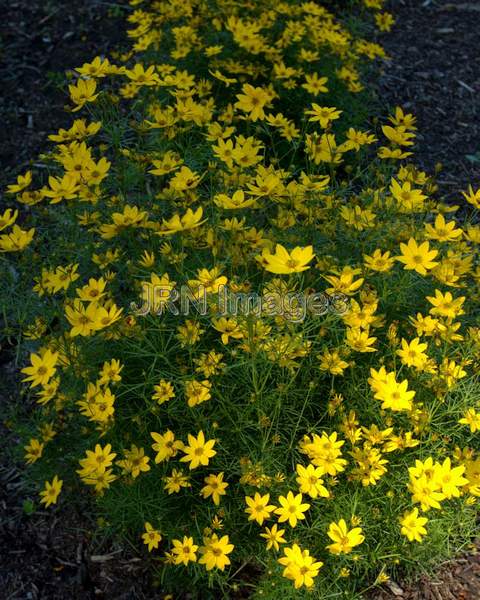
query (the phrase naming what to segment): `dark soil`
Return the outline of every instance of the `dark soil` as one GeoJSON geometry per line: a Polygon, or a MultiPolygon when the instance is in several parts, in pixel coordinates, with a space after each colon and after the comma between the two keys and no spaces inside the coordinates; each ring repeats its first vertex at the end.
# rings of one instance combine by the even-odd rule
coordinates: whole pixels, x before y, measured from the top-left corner
{"type": "MultiPolygon", "coordinates": [[[[108,541],[94,539],[91,532],[95,529],[87,495],[78,497],[76,503],[28,513],[28,501],[37,499],[22,479],[22,466],[13,459],[9,451],[19,443],[16,435],[9,430],[7,420],[9,408],[23,402],[17,380],[13,349],[4,344],[0,351],[0,600],[86,600],[95,599],[122,600],[154,600],[163,597],[151,584],[147,571],[148,561],[108,541]]],[[[50,147],[46,136],[62,127],[71,126],[72,116],[62,110],[68,98],[60,88],[64,81],[65,69],[71,69],[119,47],[124,42],[125,20],[121,1],[103,2],[99,0],[12,0],[2,4],[0,28],[0,78],[2,85],[0,96],[0,190],[34,162],[38,154],[50,147]]]]}
{"type": "MultiPolygon", "coordinates": [[[[0,365],[0,435],[2,442],[0,449],[0,600],[159,600],[165,597],[155,587],[150,575],[152,571],[150,559],[145,551],[134,552],[129,546],[122,546],[108,539],[94,538],[96,524],[88,491],[70,493],[68,503],[64,502],[45,510],[39,507],[37,491],[30,490],[23,477],[23,465],[14,458],[12,450],[20,443],[18,436],[9,428],[8,411],[24,400],[21,395],[17,368],[12,360],[0,365]]],[[[0,362],[7,357],[5,351],[0,356],[0,362]]],[[[28,411],[29,407],[23,404],[22,411],[28,411]]]]}
{"type": "Polygon", "coordinates": [[[72,117],[62,109],[68,100],[67,94],[58,88],[64,83],[65,70],[74,68],[116,47],[123,41],[125,28],[122,12],[122,1],[79,0],[8,0],[2,3],[0,25],[0,80],[2,84],[0,95],[0,166],[0,190],[20,172],[26,169],[47,146],[47,136],[61,127],[70,126],[72,117]]]}
{"type": "MultiPolygon", "coordinates": [[[[461,204],[464,200],[460,193],[471,183],[475,190],[480,184],[480,37],[478,33],[480,22],[480,2],[476,0],[467,1],[455,0],[391,0],[389,8],[397,21],[392,31],[381,36],[381,42],[390,57],[380,81],[380,95],[386,112],[391,105],[398,105],[416,114],[419,134],[417,139],[416,160],[422,168],[432,173],[437,163],[442,163],[443,168],[438,177],[440,196],[449,201],[461,204]]],[[[411,584],[386,584],[382,592],[372,593],[372,600],[476,600],[480,600],[480,540],[476,541],[474,550],[442,566],[435,577],[423,577],[411,584]]]]}
{"type": "Polygon", "coordinates": [[[388,62],[380,82],[380,94],[387,110],[389,105],[400,105],[417,115],[419,133],[416,157],[423,169],[433,172],[436,163],[441,162],[444,168],[439,175],[440,193],[451,201],[463,201],[460,190],[465,190],[470,182],[474,188],[480,186],[480,38],[479,34],[480,18],[480,2],[476,0],[391,0],[390,9],[397,21],[391,32],[382,35],[380,40],[392,60],[388,62]]]}

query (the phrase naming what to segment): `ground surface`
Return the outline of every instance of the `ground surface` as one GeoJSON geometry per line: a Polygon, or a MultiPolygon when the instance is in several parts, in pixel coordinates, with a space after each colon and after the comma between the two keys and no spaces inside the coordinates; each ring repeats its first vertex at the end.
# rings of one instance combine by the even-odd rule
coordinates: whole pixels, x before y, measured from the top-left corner
{"type": "Polygon", "coordinates": [[[458,190],[466,189],[468,183],[480,185],[480,37],[477,32],[480,21],[480,2],[476,0],[391,0],[390,9],[398,20],[392,32],[382,35],[381,41],[392,60],[387,65],[380,83],[380,96],[385,105],[397,104],[406,107],[417,115],[419,132],[417,157],[422,167],[433,172],[436,163],[441,162],[444,167],[438,178],[441,192],[454,201],[463,199],[458,190]]]}
{"type": "MultiPolygon", "coordinates": [[[[380,98],[387,111],[390,105],[400,105],[417,115],[419,132],[415,156],[422,168],[433,173],[436,163],[441,162],[444,169],[438,174],[439,193],[452,202],[462,202],[461,190],[465,190],[470,182],[475,189],[480,185],[480,38],[478,34],[480,19],[480,2],[456,0],[391,0],[389,8],[398,21],[390,33],[382,35],[381,41],[390,57],[380,81],[380,98]]],[[[396,598],[407,600],[480,600],[480,545],[477,541],[476,549],[440,567],[435,577],[423,577],[412,585],[404,583],[385,585],[382,593],[375,592],[372,596],[375,600],[390,600],[396,598]]]]}
{"type": "Polygon", "coordinates": [[[46,135],[71,122],[71,116],[63,110],[68,96],[57,88],[64,82],[65,69],[74,68],[115,46],[123,39],[125,28],[117,5],[123,1],[81,0],[11,0],[3,3],[0,22],[0,80],[2,84],[0,95],[0,115],[1,119],[0,140],[0,188],[14,176],[28,167],[46,145],[46,135]]]}
{"type": "MultiPolygon", "coordinates": [[[[93,539],[90,532],[94,526],[84,509],[88,499],[79,497],[76,506],[61,507],[54,511],[40,511],[28,516],[24,510],[24,502],[32,497],[22,480],[21,467],[2,452],[19,442],[3,423],[6,405],[20,401],[12,358],[12,349],[4,346],[0,351],[0,534],[0,600],[89,600],[95,598],[113,600],[154,600],[161,597],[147,580],[141,559],[114,545],[93,539]]],[[[64,80],[65,69],[78,66],[122,43],[125,29],[124,20],[115,3],[98,0],[12,0],[3,6],[0,28],[0,78],[2,85],[0,96],[0,166],[0,189],[31,165],[40,152],[48,148],[47,135],[71,123],[72,117],[63,110],[67,95],[57,88],[64,80]]]]}
{"type": "MultiPolygon", "coordinates": [[[[399,20],[395,30],[380,39],[393,59],[386,67],[379,90],[385,109],[393,104],[401,105],[417,113],[420,133],[418,158],[422,166],[430,171],[439,160],[445,165],[440,177],[441,192],[454,201],[459,199],[458,190],[480,183],[480,41],[475,24],[480,21],[479,2],[406,0],[394,0],[392,9],[399,20]]],[[[66,96],[56,89],[65,68],[77,66],[119,44],[124,26],[113,2],[90,0],[63,2],[59,0],[12,0],[2,13],[0,69],[3,91],[0,107],[3,140],[0,146],[0,186],[29,165],[46,146],[46,135],[69,123],[70,117],[62,111],[66,96]]],[[[0,600],[89,600],[95,598],[113,600],[155,600],[163,597],[148,577],[143,560],[130,550],[92,537],[94,525],[84,508],[88,498],[79,496],[76,505],[28,515],[23,508],[30,492],[23,484],[20,466],[4,457],[0,464],[0,600]]],[[[425,577],[413,584],[391,583],[370,597],[374,600],[478,600],[480,596],[480,554],[470,553],[441,567],[434,578],[425,577]]],[[[0,423],[4,418],[1,407],[19,398],[11,352],[6,348],[1,351],[0,423]]],[[[18,441],[8,428],[0,426],[3,448],[14,445],[18,441]]]]}

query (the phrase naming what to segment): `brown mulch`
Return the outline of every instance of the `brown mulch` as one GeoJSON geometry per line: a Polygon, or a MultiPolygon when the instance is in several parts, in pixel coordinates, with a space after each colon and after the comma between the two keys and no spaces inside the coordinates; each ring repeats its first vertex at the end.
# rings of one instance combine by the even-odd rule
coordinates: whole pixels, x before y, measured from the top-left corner
{"type": "Polygon", "coordinates": [[[453,561],[450,561],[439,567],[435,576],[422,576],[414,582],[409,584],[390,582],[384,585],[382,591],[376,591],[369,596],[369,600],[480,600],[480,552],[465,554],[453,561]]]}
{"type": "Polygon", "coordinates": [[[392,60],[387,64],[380,82],[380,98],[388,109],[388,105],[401,105],[417,115],[419,133],[416,157],[423,169],[433,172],[436,163],[441,162],[444,167],[438,178],[441,194],[452,201],[461,201],[462,197],[458,190],[465,190],[470,182],[474,187],[480,185],[480,38],[478,31],[480,20],[480,1],[474,0],[391,0],[389,8],[398,20],[391,32],[382,35],[380,40],[392,60]]]}

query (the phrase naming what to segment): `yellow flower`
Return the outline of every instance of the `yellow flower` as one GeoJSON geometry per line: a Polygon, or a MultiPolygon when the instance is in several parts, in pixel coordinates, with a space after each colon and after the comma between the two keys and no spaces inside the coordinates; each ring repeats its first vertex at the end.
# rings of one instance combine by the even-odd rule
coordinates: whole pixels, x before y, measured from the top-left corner
{"type": "Polygon", "coordinates": [[[109,383],[115,383],[120,382],[122,378],[120,374],[123,368],[123,364],[121,364],[119,360],[115,359],[110,360],[112,361],[105,361],[103,365],[102,369],[100,373],[100,378],[98,382],[101,386],[109,383]]]}
{"type": "Polygon", "coordinates": [[[443,463],[436,463],[434,469],[434,473],[433,477],[440,487],[441,491],[445,498],[459,497],[461,492],[458,490],[469,482],[463,475],[465,471],[465,466],[463,465],[451,468],[451,460],[448,456],[443,463]]]}
{"type": "Polygon", "coordinates": [[[389,32],[395,22],[395,20],[392,14],[388,12],[384,12],[380,13],[375,13],[375,20],[376,24],[380,31],[389,32]]]}
{"type": "Polygon", "coordinates": [[[202,374],[206,377],[210,377],[219,373],[225,368],[226,364],[222,362],[223,354],[216,352],[212,350],[207,353],[203,353],[198,357],[193,359],[196,366],[195,371],[202,374]]]}
{"type": "Polygon", "coordinates": [[[312,115],[308,121],[314,122],[318,122],[320,126],[325,129],[329,126],[332,121],[338,119],[343,111],[339,110],[334,107],[322,107],[313,102],[311,110],[305,110],[305,114],[312,115]]]}
{"type": "Polygon", "coordinates": [[[468,192],[462,192],[462,194],[469,203],[473,205],[476,209],[480,210],[480,188],[475,191],[473,189],[471,185],[469,185],[468,190],[468,192]]]}
{"type": "Polygon", "coordinates": [[[0,231],[7,228],[15,222],[18,216],[18,210],[13,211],[12,209],[6,209],[3,214],[0,214],[0,231]]]}
{"type": "Polygon", "coordinates": [[[95,101],[98,96],[98,92],[96,95],[97,82],[93,79],[79,79],[76,85],[72,84],[68,86],[72,102],[77,105],[71,112],[75,112],[81,109],[86,103],[95,101]]]}
{"type": "Polygon", "coordinates": [[[283,536],[286,530],[282,529],[278,529],[277,524],[273,524],[271,528],[265,527],[265,533],[262,533],[259,535],[267,540],[267,546],[266,544],[267,551],[273,547],[277,552],[279,549],[279,545],[287,542],[283,536]]]}
{"type": "Polygon", "coordinates": [[[169,495],[180,492],[181,488],[186,487],[190,487],[189,477],[179,470],[173,468],[171,475],[163,478],[165,483],[164,488],[169,495]]]}
{"type": "Polygon", "coordinates": [[[438,254],[438,250],[431,250],[428,242],[426,241],[419,245],[417,243],[414,238],[410,238],[407,244],[401,242],[400,247],[402,254],[396,258],[405,265],[403,269],[410,270],[414,270],[422,275],[427,275],[427,271],[432,269],[439,264],[433,260],[438,254]]]}
{"type": "Polygon", "coordinates": [[[415,390],[408,390],[408,380],[404,379],[401,383],[397,382],[395,372],[386,373],[384,380],[376,380],[374,386],[371,382],[371,386],[374,391],[374,397],[382,401],[382,408],[394,411],[409,411],[412,407],[412,401],[415,395],[415,390]]]}
{"type": "Polygon", "coordinates": [[[99,495],[103,495],[104,491],[109,488],[111,483],[117,479],[117,476],[112,473],[112,469],[106,469],[101,471],[91,471],[83,475],[82,476],[82,481],[87,485],[93,486],[95,490],[99,495]]]}
{"type": "Polygon", "coordinates": [[[125,459],[117,462],[117,464],[123,468],[125,473],[129,475],[134,479],[138,477],[141,472],[146,472],[150,471],[149,461],[150,457],[146,456],[143,448],[138,448],[136,445],[132,444],[130,450],[125,450],[125,459]]]}
{"type": "Polygon", "coordinates": [[[440,502],[445,498],[444,494],[440,491],[440,487],[438,481],[431,475],[424,473],[418,476],[415,476],[410,467],[410,482],[408,488],[412,495],[412,503],[420,503],[422,510],[427,511],[431,508],[440,508],[440,502]]]}
{"type": "Polygon", "coordinates": [[[206,219],[202,220],[203,212],[203,208],[201,207],[194,211],[189,208],[183,216],[176,214],[168,220],[163,219],[161,228],[156,231],[156,235],[171,235],[177,232],[190,230],[199,226],[206,221],[206,219]]]}
{"type": "Polygon", "coordinates": [[[284,568],[282,575],[287,578],[293,580],[295,589],[298,589],[303,586],[310,588],[314,585],[314,580],[323,564],[310,555],[308,550],[302,550],[297,544],[293,544],[291,548],[284,548],[284,556],[277,560],[284,568]]]}
{"type": "Polygon", "coordinates": [[[217,294],[221,288],[226,285],[228,281],[227,277],[220,275],[220,269],[216,267],[210,270],[205,268],[197,270],[197,279],[188,280],[189,289],[195,292],[195,296],[201,295],[204,292],[217,294]]]}
{"type": "Polygon", "coordinates": [[[0,252],[16,252],[21,251],[29,245],[33,239],[35,228],[31,228],[29,231],[23,230],[15,224],[10,233],[0,235],[0,252]]]}
{"type": "Polygon", "coordinates": [[[98,305],[92,302],[85,306],[80,299],[75,299],[73,302],[73,306],[66,305],[65,310],[65,315],[68,321],[72,326],[70,332],[70,336],[73,337],[79,335],[84,337],[89,336],[95,331],[95,321],[97,317],[98,309],[98,305]]]}
{"type": "Polygon", "coordinates": [[[31,387],[41,386],[45,386],[54,375],[56,371],[56,366],[59,354],[48,349],[36,354],[32,353],[30,356],[31,366],[24,368],[20,371],[28,376],[23,379],[23,381],[30,381],[31,387]]]}
{"type": "Polygon", "coordinates": [[[464,314],[462,307],[465,300],[465,296],[454,298],[452,294],[448,291],[444,294],[436,288],[434,297],[428,296],[425,298],[434,306],[429,311],[431,315],[444,317],[452,319],[464,314]]]}
{"type": "Polygon", "coordinates": [[[153,549],[157,549],[162,539],[160,532],[152,526],[149,522],[145,522],[145,533],[141,535],[145,545],[147,546],[150,553],[153,549]]]}
{"type": "Polygon", "coordinates": [[[428,355],[424,353],[428,346],[426,343],[421,343],[418,337],[409,342],[404,339],[401,340],[402,349],[396,352],[404,365],[422,368],[428,359],[428,355]]]}
{"type": "Polygon", "coordinates": [[[12,194],[19,193],[25,189],[31,184],[32,180],[32,171],[25,171],[25,175],[18,175],[16,184],[11,184],[7,186],[7,193],[12,194]]]}
{"type": "Polygon", "coordinates": [[[123,308],[118,308],[115,304],[110,301],[106,301],[108,302],[103,306],[92,303],[96,308],[95,312],[93,316],[93,330],[97,331],[108,327],[120,319],[121,315],[123,311],[123,308]]]}
{"type": "Polygon", "coordinates": [[[153,175],[160,176],[164,175],[177,169],[183,164],[183,160],[180,156],[175,153],[171,151],[167,151],[162,157],[161,159],[152,160],[152,164],[155,168],[150,170],[149,173],[152,173],[153,175]]]}
{"type": "Polygon", "coordinates": [[[229,542],[229,535],[224,535],[219,540],[218,535],[214,534],[206,540],[204,546],[200,547],[199,551],[202,556],[200,558],[198,562],[205,565],[207,571],[217,568],[222,571],[225,569],[225,566],[229,565],[231,561],[228,556],[234,549],[234,545],[229,542]]]}
{"type": "Polygon", "coordinates": [[[359,328],[353,327],[349,327],[346,332],[346,338],[345,340],[348,346],[354,350],[361,353],[374,352],[378,350],[373,346],[378,338],[369,336],[369,330],[363,330],[359,328]]]}
{"type": "Polygon", "coordinates": [[[319,368],[323,371],[327,371],[334,375],[343,375],[345,370],[349,365],[349,363],[341,359],[339,351],[335,350],[331,351],[326,348],[323,353],[317,357],[320,359],[320,364],[319,368]]]}
{"type": "Polygon", "coordinates": [[[155,463],[159,463],[169,459],[177,454],[179,450],[183,450],[184,446],[183,442],[175,439],[175,435],[171,430],[167,430],[163,435],[156,432],[149,433],[155,442],[152,446],[152,449],[157,452],[155,459],[155,463]]]}
{"type": "Polygon", "coordinates": [[[133,69],[125,69],[124,74],[137,86],[153,86],[158,85],[160,81],[159,76],[155,72],[155,66],[153,65],[150,66],[145,70],[142,64],[138,63],[134,65],[133,69]]]}
{"type": "Polygon", "coordinates": [[[97,301],[105,295],[106,281],[101,277],[98,279],[90,278],[88,283],[81,288],[77,288],[76,292],[78,297],[82,300],[92,302],[97,301]]]}
{"type": "Polygon", "coordinates": [[[367,132],[359,131],[353,128],[349,128],[346,134],[346,140],[343,145],[347,149],[352,149],[358,152],[363,145],[369,145],[375,143],[377,140],[374,135],[367,132]]]}
{"type": "Polygon", "coordinates": [[[86,450],[86,458],[80,460],[79,462],[82,469],[77,471],[82,478],[87,477],[93,474],[104,473],[112,464],[115,457],[117,456],[116,453],[111,452],[112,448],[111,444],[106,444],[104,448],[100,444],[96,444],[94,451],[86,450]]]}
{"type": "Polygon", "coordinates": [[[263,250],[261,257],[256,258],[264,267],[268,271],[277,274],[287,274],[304,271],[310,268],[308,264],[315,256],[312,246],[302,247],[296,247],[289,253],[283,245],[277,243],[274,255],[266,249],[263,250]]]}
{"type": "Polygon", "coordinates": [[[183,165],[175,174],[170,180],[169,185],[170,189],[178,193],[183,193],[195,189],[199,184],[202,178],[198,174],[194,172],[189,168],[183,165]]]}
{"type": "Polygon", "coordinates": [[[275,505],[269,505],[270,498],[270,494],[261,495],[260,493],[256,492],[254,497],[245,496],[245,501],[248,506],[244,511],[249,515],[248,520],[255,520],[259,525],[263,524],[264,520],[270,518],[272,511],[274,511],[276,507],[275,505]]]}
{"type": "Polygon", "coordinates": [[[175,558],[175,564],[181,564],[186,565],[190,562],[196,562],[197,560],[196,552],[198,549],[198,545],[195,545],[192,537],[184,536],[182,541],[175,539],[172,540],[173,547],[172,552],[175,558]]]}
{"type": "Polygon", "coordinates": [[[142,255],[140,259],[138,260],[138,264],[143,267],[148,269],[154,266],[156,258],[155,259],[155,255],[153,252],[149,252],[145,250],[142,255]]]}
{"type": "Polygon", "coordinates": [[[236,96],[238,100],[234,106],[246,113],[248,113],[246,117],[253,121],[262,120],[265,118],[264,108],[271,100],[271,95],[262,88],[260,87],[254,87],[249,84],[243,84],[242,89],[243,94],[237,94],[236,96]]]}
{"type": "Polygon", "coordinates": [[[320,136],[316,131],[314,133],[305,135],[305,146],[307,154],[316,164],[325,163],[336,165],[342,163],[342,153],[350,149],[346,146],[338,146],[334,134],[325,133],[320,136]]]}
{"type": "Polygon", "coordinates": [[[374,227],[376,216],[370,209],[362,209],[359,205],[352,207],[348,207],[344,206],[340,208],[340,213],[347,225],[359,231],[374,227]]]}
{"type": "Polygon", "coordinates": [[[394,128],[387,125],[382,127],[382,131],[387,139],[399,146],[412,146],[413,144],[412,138],[415,138],[415,134],[407,131],[406,126],[398,125],[394,128]]]}
{"type": "Polygon", "coordinates": [[[166,402],[175,397],[175,392],[172,383],[161,378],[160,383],[154,386],[154,394],[152,395],[152,399],[158,401],[156,402],[160,405],[166,402]]]}
{"type": "Polygon", "coordinates": [[[275,510],[275,514],[279,515],[278,519],[279,523],[288,522],[292,528],[296,527],[298,520],[306,519],[304,513],[310,508],[310,504],[306,503],[302,503],[303,497],[301,493],[295,495],[290,490],[286,496],[279,496],[278,501],[281,506],[275,510]]]}
{"type": "Polygon", "coordinates": [[[436,240],[440,242],[450,242],[460,239],[463,233],[462,229],[456,227],[456,222],[452,221],[446,222],[444,217],[442,214],[438,214],[433,227],[430,223],[425,224],[425,232],[428,239],[436,240]]]}
{"type": "Polygon", "coordinates": [[[57,500],[62,488],[63,481],[59,479],[57,475],[55,475],[51,483],[46,480],[44,490],[40,492],[41,499],[40,503],[45,504],[45,507],[48,507],[52,504],[56,504],[57,500]]]}
{"type": "Polygon", "coordinates": [[[300,444],[300,451],[308,456],[312,463],[316,466],[321,467],[324,472],[334,477],[338,473],[344,471],[347,461],[341,457],[342,453],[340,449],[345,443],[343,440],[339,440],[337,432],[333,432],[329,435],[323,431],[321,436],[314,434],[311,439],[306,435],[300,444]]]}
{"type": "Polygon", "coordinates": [[[423,209],[425,201],[427,197],[418,189],[412,189],[411,183],[407,181],[400,184],[394,179],[392,177],[390,190],[394,199],[397,201],[401,212],[417,212],[423,209]]]}
{"type": "MultiPolygon", "coordinates": [[[[205,330],[201,328],[200,322],[189,319],[184,322],[184,324],[177,327],[178,332],[176,337],[180,342],[182,348],[196,344],[205,330]]],[[[192,382],[191,386],[186,385],[187,390],[187,394],[191,394],[193,403],[197,403],[209,399],[210,395],[206,393],[210,388],[211,383],[205,380],[204,384],[200,382],[192,382]],[[198,397],[198,401],[194,400],[198,397]]]]}
{"type": "Polygon", "coordinates": [[[305,89],[310,93],[316,96],[320,93],[327,93],[328,89],[325,84],[327,83],[328,79],[327,77],[320,77],[317,73],[305,74],[305,82],[300,86],[305,89]]]}
{"type": "Polygon", "coordinates": [[[80,408],[83,415],[87,416],[90,420],[101,423],[105,423],[114,416],[114,409],[115,395],[113,395],[108,387],[103,390],[99,389],[99,384],[94,385],[90,383],[88,385],[87,391],[82,400],[78,401],[77,404],[80,408]]]}
{"type": "Polygon", "coordinates": [[[221,333],[221,337],[223,344],[228,344],[230,338],[236,339],[240,339],[244,337],[244,333],[235,319],[231,318],[222,317],[218,319],[212,319],[212,324],[215,330],[221,333]]]}
{"type": "Polygon", "coordinates": [[[27,464],[32,464],[38,460],[42,455],[45,444],[34,438],[33,438],[28,442],[30,443],[23,448],[26,450],[25,457],[27,464]]]}
{"type": "Polygon", "coordinates": [[[475,433],[476,431],[480,431],[480,413],[476,412],[475,408],[472,407],[467,409],[463,417],[458,421],[460,424],[469,425],[471,433],[475,433]]]}
{"type": "Polygon", "coordinates": [[[196,437],[188,433],[188,444],[182,450],[185,455],[179,460],[182,462],[188,462],[190,470],[194,469],[201,465],[206,467],[209,463],[209,459],[216,455],[216,451],[212,449],[217,441],[213,439],[206,441],[203,431],[200,431],[196,437]]]}
{"type": "Polygon", "coordinates": [[[356,527],[349,531],[346,524],[345,519],[341,519],[337,522],[332,522],[329,527],[327,534],[334,543],[327,546],[327,548],[332,554],[350,553],[354,547],[361,544],[365,539],[362,534],[362,530],[360,527],[356,527]]]}
{"type": "Polygon", "coordinates": [[[211,395],[210,391],[212,385],[210,381],[205,379],[206,380],[200,381],[193,380],[186,382],[185,387],[185,393],[187,397],[187,402],[189,407],[193,407],[206,401],[210,399],[211,395]]]}
{"type": "Polygon", "coordinates": [[[211,474],[204,478],[204,482],[207,484],[201,489],[201,493],[204,499],[206,499],[211,496],[213,501],[215,505],[219,505],[220,501],[220,497],[226,494],[226,488],[228,487],[228,483],[223,481],[224,473],[222,472],[217,474],[211,474]]]}
{"type": "Polygon", "coordinates": [[[424,526],[428,521],[428,519],[424,517],[419,517],[418,508],[414,508],[411,512],[405,512],[400,522],[401,526],[401,533],[407,537],[409,541],[413,541],[422,542],[423,535],[426,535],[427,531],[424,526]]]}
{"type": "Polygon", "coordinates": [[[107,58],[103,59],[99,56],[96,56],[91,63],[84,63],[82,67],[74,69],[81,75],[86,77],[99,78],[104,77],[108,74],[108,70],[111,65],[107,58]]]}
{"type": "MultiPolygon", "coordinates": [[[[361,269],[353,268],[349,266],[345,266],[341,272],[337,272],[333,275],[324,276],[324,279],[332,286],[326,289],[327,293],[333,296],[337,294],[344,294],[348,296],[351,296],[358,292],[358,291],[364,282],[364,278],[361,277],[357,279],[354,278],[361,273],[361,269]]],[[[346,306],[344,310],[348,310],[346,306]]]]}
{"type": "Polygon", "coordinates": [[[298,463],[296,467],[297,476],[296,481],[299,486],[300,492],[308,494],[312,498],[323,497],[328,498],[330,495],[328,491],[324,486],[322,476],[324,473],[323,469],[310,464],[305,467],[298,463]]]}
{"type": "Polygon", "coordinates": [[[217,194],[213,199],[215,204],[221,208],[228,210],[235,210],[248,208],[256,205],[256,198],[249,198],[245,197],[243,190],[237,190],[231,197],[224,194],[217,194]]]}
{"type": "Polygon", "coordinates": [[[413,131],[417,129],[415,125],[416,121],[416,117],[410,113],[405,113],[401,107],[397,106],[395,109],[395,114],[389,117],[389,121],[396,126],[402,126],[409,130],[413,130],[413,131]]]}

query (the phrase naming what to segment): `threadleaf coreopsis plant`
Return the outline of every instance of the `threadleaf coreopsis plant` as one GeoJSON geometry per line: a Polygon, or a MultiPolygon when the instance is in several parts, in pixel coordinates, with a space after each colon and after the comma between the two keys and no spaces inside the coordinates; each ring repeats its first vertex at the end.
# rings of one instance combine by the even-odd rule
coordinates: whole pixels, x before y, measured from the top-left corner
{"type": "MultiPolygon", "coordinates": [[[[478,262],[480,193],[470,188],[464,195],[474,214],[455,219],[457,207],[438,201],[435,180],[411,164],[416,134],[415,117],[399,108],[375,129],[366,120],[372,96],[362,77],[370,61],[384,57],[382,47],[351,30],[319,2],[230,2],[226,0],[130,0],[130,51],[97,58],[75,70],[68,86],[72,125],[49,135],[54,147],[40,158],[43,168],[21,174],[5,191],[11,206],[0,217],[0,239],[7,295],[5,316],[18,341],[29,410],[16,418],[24,441],[27,476],[39,486],[39,502],[48,507],[67,501],[73,490],[92,498],[107,532],[133,540],[151,553],[162,591],[188,592],[199,598],[234,597],[235,589],[248,589],[251,597],[301,598],[307,589],[317,598],[353,597],[399,570],[417,569],[466,542],[474,529],[480,485],[479,333],[478,310],[480,272],[478,262]],[[188,287],[187,310],[177,310],[180,287],[188,287]],[[305,297],[323,301],[322,310],[305,310],[305,297]],[[261,310],[249,310],[245,298],[262,298],[261,310]],[[219,306],[218,296],[226,290],[236,304],[219,306]]],[[[388,31],[394,21],[380,0],[365,0],[354,5],[381,30],[388,31]]]]}

